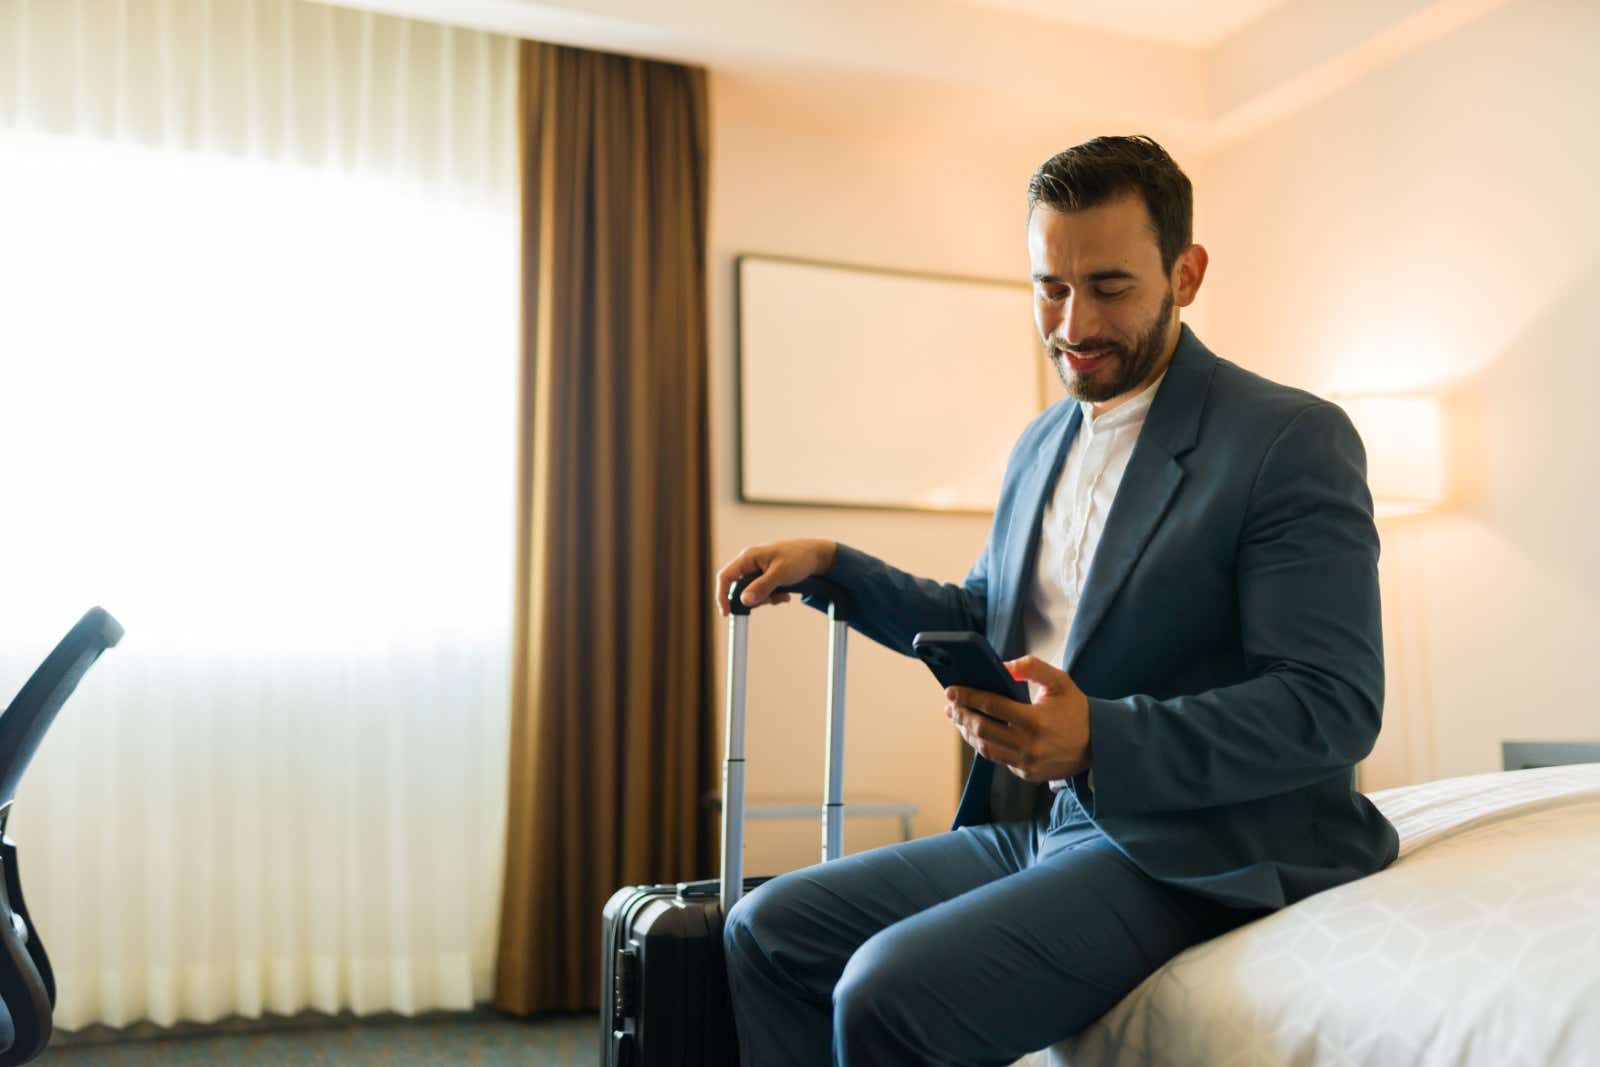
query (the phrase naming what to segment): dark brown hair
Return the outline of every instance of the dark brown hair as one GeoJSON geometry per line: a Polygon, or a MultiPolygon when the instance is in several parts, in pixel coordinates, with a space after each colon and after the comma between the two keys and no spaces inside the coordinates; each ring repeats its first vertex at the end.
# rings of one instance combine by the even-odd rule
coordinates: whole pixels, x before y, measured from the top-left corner
{"type": "Polygon", "coordinates": [[[1193,195],[1190,180],[1161,146],[1147,135],[1098,137],[1062,151],[1042,164],[1030,179],[1028,190],[1029,217],[1039,203],[1060,211],[1078,211],[1102,204],[1130,192],[1140,194],[1152,221],[1165,272],[1170,273],[1179,254],[1192,242],[1193,195]]]}

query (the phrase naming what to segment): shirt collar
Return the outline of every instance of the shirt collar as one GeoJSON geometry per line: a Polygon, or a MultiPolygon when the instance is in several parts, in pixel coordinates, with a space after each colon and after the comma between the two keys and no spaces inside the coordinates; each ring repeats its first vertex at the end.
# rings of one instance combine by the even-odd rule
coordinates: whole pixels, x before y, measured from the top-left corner
{"type": "Polygon", "coordinates": [[[1084,426],[1092,432],[1125,425],[1136,420],[1141,420],[1148,411],[1167,372],[1163,370],[1162,374],[1141,392],[1105,414],[1098,416],[1093,415],[1093,404],[1087,401],[1079,401],[1084,426]]]}

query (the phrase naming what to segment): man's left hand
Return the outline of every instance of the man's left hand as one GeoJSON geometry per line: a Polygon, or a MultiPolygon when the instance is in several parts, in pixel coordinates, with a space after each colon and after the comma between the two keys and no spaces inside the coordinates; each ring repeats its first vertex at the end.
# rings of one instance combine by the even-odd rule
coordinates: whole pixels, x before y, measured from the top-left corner
{"type": "Polygon", "coordinates": [[[1042,782],[1072,777],[1090,767],[1090,729],[1088,699],[1065,672],[1032,655],[1005,663],[1014,678],[1036,684],[1034,704],[1019,703],[997,694],[960,686],[946,689],[946,713],[970,746],[983,757],[1000,764],[1025,781],[1042,782]]]}

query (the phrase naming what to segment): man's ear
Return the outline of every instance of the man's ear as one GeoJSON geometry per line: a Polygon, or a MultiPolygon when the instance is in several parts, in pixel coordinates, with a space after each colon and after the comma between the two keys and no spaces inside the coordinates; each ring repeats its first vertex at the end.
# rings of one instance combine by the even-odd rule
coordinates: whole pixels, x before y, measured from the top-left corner
{"type": "Polygon", "coordinates": [[[1209,257],[1204,247],[1198,244],[1191,244],[1181,252],[1174,264],[1171,282],[1175,304],[1180,307],[1187,307],[1193,302],[1203,281],[1208,264],[1209,257]]]}

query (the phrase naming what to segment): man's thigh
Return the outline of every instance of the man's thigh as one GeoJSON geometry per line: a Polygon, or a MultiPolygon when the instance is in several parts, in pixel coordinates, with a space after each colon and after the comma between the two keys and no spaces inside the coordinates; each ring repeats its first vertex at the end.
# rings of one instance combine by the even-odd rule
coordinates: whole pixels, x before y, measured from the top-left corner
{"type": "Polygon", "coordinates": [[[1038,828],[1026,823],[974,826],[860,853],[779,876],[744,896],[728,917],[728,940],[742,949],[757,950],[783,972],[798,993],[825,1002],[846,962],[862,943],[889,925],[1026,868],[1033,858],[1038,828]]]}
{"type": "Polygon", "coordinates": [[[897,1054],[930,1062],[1005,1064],[1081,1030],[1182,949],[1221,933],[1252,917],[1149,879],[1097,831],[1090,829],[1077,844],[1046,854],[1031,868],[996,880],[910,916],[870,937],[851,959],[836,989],[835,1004],[837,1036],[848,1044],[852,1025],[893,1037],[897,1054]]]}

